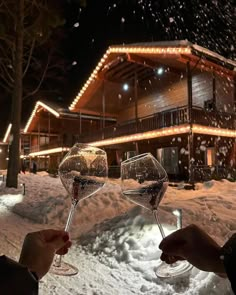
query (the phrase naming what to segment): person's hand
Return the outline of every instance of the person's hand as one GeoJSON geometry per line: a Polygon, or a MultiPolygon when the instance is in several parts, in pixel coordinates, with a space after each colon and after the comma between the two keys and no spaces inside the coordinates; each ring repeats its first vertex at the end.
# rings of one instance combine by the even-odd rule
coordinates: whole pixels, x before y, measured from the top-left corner
{"type": "Polygon", "coordinates": [[[171,264],[179,260],[186,260],[193,265],[199,269],[205,271],[214,272],[220,274],[225,273],[223,262],[220,258],[220,246],[207,234],[201,229],[195,225],[190,225],[173,233],[168,236],[160,243],[159,247],[163,252],[161,256],[161,260],[165,261],[166,263],[171,264]]]}
{"type": "Polygon", "coordinates": [[[44,230],[27,234],[24,240],[20,257],[19,262],[23,265],[27,266],[29,270],[35,272],[40,280],[46,273],[47,273],[51,265],[55,254],[63,255],[67,253],[69,248],[71,245],[71,241],[69,240],[69,236],[67,232],[58,230],[48,229],[49,230],[44,230]]]}

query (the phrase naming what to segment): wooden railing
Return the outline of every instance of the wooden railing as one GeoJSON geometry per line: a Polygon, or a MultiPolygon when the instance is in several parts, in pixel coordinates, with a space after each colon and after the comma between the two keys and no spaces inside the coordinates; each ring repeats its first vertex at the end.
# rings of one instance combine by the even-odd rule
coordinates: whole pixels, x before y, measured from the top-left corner
{"type": "MultiPolygon", "coordinates": [[[[188,108],[187,106],[177,108],[171,109],[148,116],[140,118],[139,117],[137,121],[133,120],[128,121],[98,130],[93,130],[93,132],[88,133],[84,133],[80,135],[74,135],[66,139],[61,135],[58,136],[57,140],[49,144],[40,146],[35,146],[31,147],[31,152],[36,151],[43,150],[51,148],[67,146],[72,146],[76,141],[85,142],[90,142],[127,135],[149,131],[166,127],[177,126],[183,124],[189,123],[188,108]]],[[[192,109],[192,123],[208,126],[231,129],[236,129],[236,115],[227,113],[213,111],[211,112],[207,111],[200,107],[194,106],[192,109]]]]}
{"type": "MultiPolygon", "coordinates": [[[[177,126],[183,124],[189,123],[188,114],[188,106],[183,106],[185,107],[181,107],[157,113],[151,116],[140,118],[136,121],[134,120],[125,122],[99,130],[97,130],[92,133],[88,134],[84,134],[82,139],[84,142],[88,141],[88,142],[118,137],[120,136],[149,131],[166,127],[177,126]]],[[[227,113],[219,112],[208,112],[202,108],[198,107],[193,107],[192,112],[192,123],[208,126],[222,128],[232,129],[236,129],[236,115],[227,113]]]]}
{"type": "Polygon", "coordinates": [[[138,118],[137,122],[134,120],[128,121],[112,126],[99,130],[97,130],[93,133],[88,134],[84,134],[83,141],[94,141],[98,140],[111,138],[137,133],[158,129],[166,127],[174,126],[187,123],[188,121],[188,112],[187,107],[181,107],[157,113],[153,115],[140,118],[138,118]]]}
{"type": "Polygon", "coordinates": [[[193,116],[192,118],[192,122],[198,124],[206,126],[207,126],[230,129],[236,129],[236,114],[232,114],[223,112],[211,111],[206,111],[205,109],[198,107],[194,107],[192,111],[193,116]]]}

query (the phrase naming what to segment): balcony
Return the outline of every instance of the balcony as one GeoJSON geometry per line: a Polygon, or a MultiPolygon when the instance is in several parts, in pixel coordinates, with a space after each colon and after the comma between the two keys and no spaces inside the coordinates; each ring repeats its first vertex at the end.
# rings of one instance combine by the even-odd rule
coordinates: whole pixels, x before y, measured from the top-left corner
{"type": "MultiPolygon", "coordinates": [[[[188,114],[188,106],[177,108],[157,113],[151,116],[139,118],[137,122],[135,120],[123,122],[123,123],[108,127],[89,134],[83,134],[82,141],[87,142],[95,141],[118,137],[131,134],[138,133],[159,129],[166,127],[176,126],[184,124],[189,123],[188,114]]],[[[207,126],[230,129],[235,130],[236,126],[236,115],[227,113],[217,112],[216,111],[212,112],[207,111],[202,108],[194,106],[192,110],[192,123],[207,126]]]]}
{"type": "MultiPolygon", "coordinates": [[[[184,106],[178,108],[172,109],[157,113],[151,116],[139,118],[137,122],[134,120],[123,122],[124,123],[108,127],[88,133],[84,133],[80,135],[60,135],[48,144],[31,146],[31,152],[35,152],[59,147],[70,147],[76,142],[90,142],[123,136],[138,133],[159,129],[166,127],[176,126],[189,123],[188,114],[188,106],[184,106]]],[[[192,110],[192,123],[201,125],[234,130],[236,129],[236,115],[234,114],[213,111],[211,112],[207,111],[202,108],[194,106],[192,110]]]]}

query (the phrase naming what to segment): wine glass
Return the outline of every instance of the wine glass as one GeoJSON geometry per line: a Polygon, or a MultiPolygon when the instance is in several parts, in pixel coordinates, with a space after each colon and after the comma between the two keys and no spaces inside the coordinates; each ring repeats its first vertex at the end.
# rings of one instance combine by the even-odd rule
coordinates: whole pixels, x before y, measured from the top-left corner
{"type": "MultiPolygon", "coordinates": [[[[71,197],[71,207],[64,231],[68,231],[70,227],[75,210],[79,202],[91,196],[100,190],[104,186],[108,171],[107,160],[107,156],[105,151],[99,148],[80,143],[76,143],[68,152],[59,165],[59,175],[63,185],[71,197]]],[[[50,272],[59,275],[74,275],[78,273],[78,269],[74,266],[68,263],[62,261],[62,256],[58,255],[57,254],[50,272]]]]}
{"type": "MultiPolygon", "coordinates": [[[[166,172],[157,160],[149,153],[145,153],[133,157],[126,160],[121,163],[121,171],[122,189],[123,195],[133,202],[147,209],[151,210],[153,214],[158,226],[163,239],[166,237],[162,226],[159,220],[158,213],[158,207],[168,187],[168,177],[166,172]]],[[[169,265],[164,262],[159,263],[156,272],[157,277],[162,278],[172,278],[188,272],[192,267],[192,265],[185,261],[179,261],[170,265],[169,265]]]]}

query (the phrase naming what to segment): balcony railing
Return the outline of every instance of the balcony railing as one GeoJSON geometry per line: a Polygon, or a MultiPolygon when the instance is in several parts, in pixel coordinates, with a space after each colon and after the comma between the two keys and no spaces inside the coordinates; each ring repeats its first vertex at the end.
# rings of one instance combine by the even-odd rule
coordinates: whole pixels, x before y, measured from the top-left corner
{"type": "MultiPolygon", "coordinates": [[[[187,105],[182,107],[176,108],[157,113],[153,115],[145,117],[138,118],[137,122],[134,120],[132,120],[121,123],[88,133],[84,133],[80,135],[67,136],[67,137],[60,135],[58,137],[55,141],[46,145],[36,146],[31,147],[31,152],[59,147],[72,146],[76,141],[85,142],[89,142],[107,139],[131,134],[144,132],[162,128],[166,127],[177,126],[183,124],[189,123],[188,114],[188,109],[187,105]]],[[[214,127],[231,129],[236,130],[236,115],[234,114],[219,112],[211,112],[207,111],[200,107],[194,106],[192,110],[192,123],[208,126],[214,127]]]]}
{"type": "MultiPolygon", "coordinates": [[[[151,116],[139,118],[137,122],[135,120],[123,122],[122,124],[119,124],[102,129],[89,134],[84,134],[82,140],[86,142],[87,141],[94,141],[118,137],[120,136],[149,131],[166,127],[177,126],[183,124],[189,123],[188,114],[188,106],[172,109],[157,113],[151,116]]],[[[209,112],[199,107],[193,107],[192,112],[192,123],[208,126],[221,128],[232,129],[236,129],[236,115],[227,113],[217,112],[209,112]]]]}

